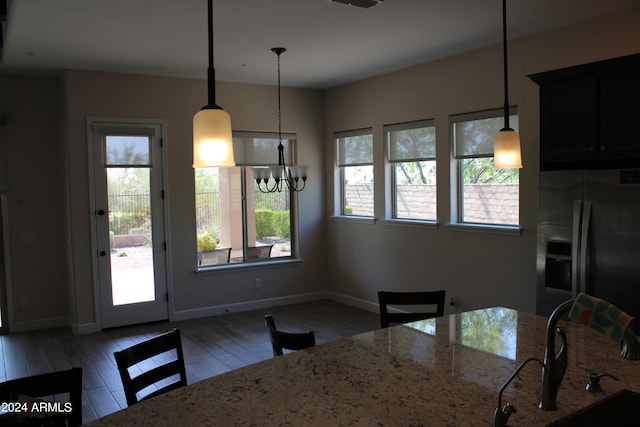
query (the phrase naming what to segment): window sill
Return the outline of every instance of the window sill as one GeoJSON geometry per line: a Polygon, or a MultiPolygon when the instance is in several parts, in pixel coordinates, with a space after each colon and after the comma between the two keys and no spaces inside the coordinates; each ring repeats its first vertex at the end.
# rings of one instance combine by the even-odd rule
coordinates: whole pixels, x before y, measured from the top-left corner
{"type": "Polygon", "coordinates": [[[386,219],[381,221],[385,226],[406,227],[428,229],[438,229],[439,225],[437,221],[429,220],[420,220],[398,219],[386,219]]]}
{"type": "Polygon", "coordinates": [[[373,217],[356,216],[350,215],[337,215],[329,217],[337,222],[358,223],[375,224],[377,220],[373,217]]]}
{"type": "Polygon", "coordinates": [[[469,232],[474,232],[505,235],[518,236],[522,235],[522,228],[519,226],[512,226],[496,225],[484,224],[462,223],[454,223],[452,224],[446,224],[446,228],[456,231],[469,232]]]}
{"type": "Polygon", "coordinates": [[[305,260],[301,258],[293,259],[295,258],[286,258],[267,261],[261,261],[241,262],[216,265],[202,267],[195,270],[196,274],[213,274],[226,273],[232,271],[254,269],[262,269],[302,263],[305,260]]]}

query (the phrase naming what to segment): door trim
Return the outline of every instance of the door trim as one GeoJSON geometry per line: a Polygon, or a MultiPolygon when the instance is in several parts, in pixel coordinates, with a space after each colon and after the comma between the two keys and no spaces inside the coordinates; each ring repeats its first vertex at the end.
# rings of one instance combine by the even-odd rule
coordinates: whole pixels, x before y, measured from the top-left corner
{"type": "Polygon", "coordinates": [[[167,140],[166,135],[167,123],[165,119],[128,118],[89,116],[86,121],[88,156],[88,180],[90,188],[89,203],[89,214],[91,231],[90,235],[91,245],[91,273],[96,331],[102,331],[102,312],[100,298],[98,261],[96,256],[98,249],[96,231],[96,201],[94,192],[95,186],[95,170],[94,166],[95,146],[93,139],[94,126],[120,124],[131,126],[139,125],[140,127],[151,126],[160,126],[163,151],[162,162],[163,213],[164,217],[163,229],[166,246],[164,258],[168,299],[167,304],[167,313],[169,322],[173,319],[173,286],[171,262],[171,246],[170,239],[169,196],[167,175],[168,171],[168,156],[166,152],[167,140]]]}

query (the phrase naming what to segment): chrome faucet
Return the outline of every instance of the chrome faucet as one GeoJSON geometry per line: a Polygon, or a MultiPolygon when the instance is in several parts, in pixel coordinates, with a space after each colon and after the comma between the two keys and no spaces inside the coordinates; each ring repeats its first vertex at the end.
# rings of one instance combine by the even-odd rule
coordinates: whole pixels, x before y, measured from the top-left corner
{"type": "MultiPolygon", "coordinates": [[[[561,317],[570,310],[575,300],[571,299],[559,305],[552,313],[547,323],[546,343],[544,359],[544,363],[542,371],[542,396],[538,407],[544,410],[555,410],[558,390],[567,368],[567,342],[566,335],[563,330],[556,326],[561,317]],[[562,342],[562,346],[559,352],[555,354],[555,338],[556,332],[560,335],[562,342]]],[[[626,359],[633,360],[640,360],[640,342],[630,326],[625,331],[620,342],[621,350],[621,356],[626,359]]]]}
{"type": "Polygon", "coordinates": [[[575,300],[571,299],[559,305],[552,313],[548,320],[547,325],[546,342],[544,358],[544,363],[542,371],[542,397],[538,407],[544,410],[556,410],[556,399],[558,390],[567,368],[567,344],[566,335],[562,329],[557,328],[557,324],[561,317],[570,310],[575,300]],[[555,337],[557,331],[562,340],[562,346],[559,352],[555,354],[555,337]]]}
{"type": "Polygon", "coordinates": [[[515,408],[510,402],[502,406],[502,394],[505,389],[512,381],[527,363],[534,361],[540,363],[544,368],[544,363],[538,359],[534,358],[528,358],[522,362],[505,382],[501,388],[498,395],[498,406],[495,408],[494,415],[493,427],[505,427],[510,415],[516,412],[515,408]]]}

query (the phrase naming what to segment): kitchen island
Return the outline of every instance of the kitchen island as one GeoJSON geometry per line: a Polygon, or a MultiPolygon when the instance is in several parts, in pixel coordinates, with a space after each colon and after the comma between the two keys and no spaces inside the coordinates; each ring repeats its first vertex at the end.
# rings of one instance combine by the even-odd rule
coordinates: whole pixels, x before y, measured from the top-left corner
{"type": "MultiPolygon", "coordinates": [[[[504,308],[488,308],[379,330],[340,340],[264,361],[175,390],[92,422],[91,426],[146,426],[200,425],[223,426],[231,425],[350,426],[491,426],[501,386],[523,360],[532,357],[543,359],[547,318],[504,308]]],[[[578,323],[560,322],[568,337],[568,368],[558,394],[556,411],[543,411],[537,408],[541,391],[541,367],[535,363],[528,364],[504,391],[502,403],[511,402],[517,410],[508,421],[513,426],[544,426],[623,389],[640,391],[640,362],[620,358],[617,343],[578,323]],[[617,376],[619,381],[608,378],[601,379],[602,393],[585,392],[589,372],[607,373],[617,376]]]]}

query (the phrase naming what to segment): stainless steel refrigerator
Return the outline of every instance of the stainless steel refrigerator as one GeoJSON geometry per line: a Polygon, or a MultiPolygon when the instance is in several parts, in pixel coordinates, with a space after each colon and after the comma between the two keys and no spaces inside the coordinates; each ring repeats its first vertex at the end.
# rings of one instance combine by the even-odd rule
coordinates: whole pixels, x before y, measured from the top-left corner
{"type": "Polygon", "coordinates": [[[548,316],[556,306],[582,292],[605,299],[636,318],[635,331],[640,332],[640,170],[543,171],[539,176],[537,260],[537,313],[548,316]]]}

